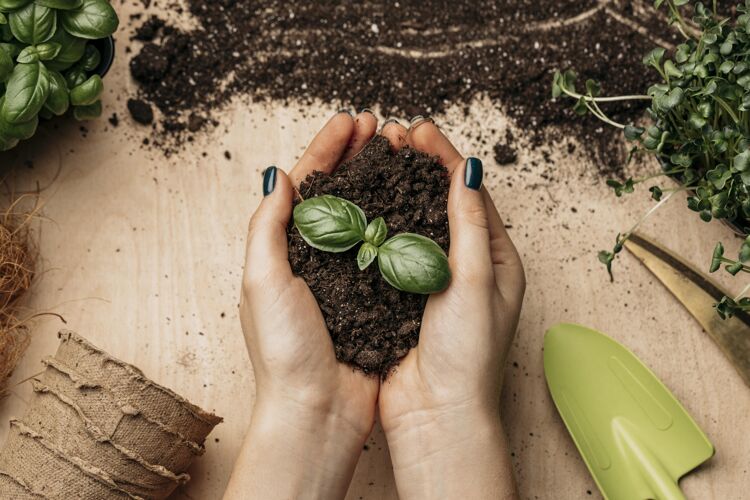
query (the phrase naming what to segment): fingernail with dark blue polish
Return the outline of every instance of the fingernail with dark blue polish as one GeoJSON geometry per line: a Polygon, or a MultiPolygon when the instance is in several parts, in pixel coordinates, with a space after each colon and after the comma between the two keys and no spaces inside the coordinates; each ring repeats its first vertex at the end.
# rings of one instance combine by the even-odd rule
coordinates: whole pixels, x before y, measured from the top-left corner
{"type": "Polygon", "coordinates": [[[477,158],[471,157],[467,159],[465,173],[465,186],[474,190],[479,190],[482,184],[483,176],[483,167],[482,162],[477,158]]]}
{"type": "Polygon", "coordinates": [[[277,178],[277,167],[271,166],[264,170],[263,177],[263,195],[268,196],[274,190],[277,178]]]}
{"type": "Polygon", "coordinates": [[[338,113],[345,113],[351,116],[352,116],[352,111],[346,108],[342,108],[340,109],[339,109],[338,113]]]}
{"type": "Polygon", "coordinates": [[[369,108],[364,108],[360,110],[360,113],[369,113],[373,115],[374,115],[374,112],[369,108]]]}

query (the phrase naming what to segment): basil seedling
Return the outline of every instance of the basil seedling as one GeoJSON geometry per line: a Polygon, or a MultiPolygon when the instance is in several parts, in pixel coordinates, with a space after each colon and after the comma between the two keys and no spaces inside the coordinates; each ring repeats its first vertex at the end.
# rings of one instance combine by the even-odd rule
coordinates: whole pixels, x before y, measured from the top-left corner
{"type": "Polygon", "coordinates": [[[406,292],[424,294],[436,293],[445,289],[450,283],[451,275],[447,256],[441,247],[429,238],[414,233],[402,233],[386,240],[388,230],[384,218],[378,217],[368,224],[363,210],[350,201],[330,195],[323,195],[300,202],[294,209],[294,224],[304,241],[314,248],[324,251],[337,253],[344,252],[363,242],[358,251],[357,262],[360,270],[364,270],[377,259],[381,275],[393,287],[406,292]]]}
{"type": "Polygon", "coordinates": [[[64,114],[72,107],[72,116],[79,120],[90,120],[102,114],[101,96],[103,89],[101,77],[92,73],[100,65],[101,53],[87,41],[110,36],[118,26],[119,21],[115,12],[107,0],[0,0],[0,152],[12,148],[21,140],[29,138],[36,130],[39,117],[47,119],[64,114]]]}

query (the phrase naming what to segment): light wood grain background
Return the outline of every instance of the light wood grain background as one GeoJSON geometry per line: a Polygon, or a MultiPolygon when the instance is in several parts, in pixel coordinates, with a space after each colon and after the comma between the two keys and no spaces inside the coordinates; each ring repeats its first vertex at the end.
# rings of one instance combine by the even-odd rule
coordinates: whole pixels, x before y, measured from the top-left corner
{"type": "MultiPolygon", "coordinates": [[[[209,438],[206,455],[191,469],[193,480],[174,497],[189,499],[220,499],[251,414],[254,394],[252,369],[244,346],[237,311],[247,220],[261,198],[261,170],[272,163],[289,170],[312,136],[334,111],[332,106],[265,105],[236,101],[221,115],[221,125],[169,159],[140,145],[150,130],[132,123],[125,109],[126,96],[135,88],[129,78],[124,43],[119,44],[116,65],[106,80],[105,115],[117,112],[122,121],[116,129],[103,119],[84,126],[68,121],[46,128],[16,151],[0,155],[7,186],[20,191],[42,185],[47,220],[38,224],[42,272],[31,296],[30,307],[62,313],[70,327],[116,356],[139,365],[147,375],[226,419],[209,438]]],[[[454,110],[435,118],[463,152],[485,158],[486,182],[524,259],[528,277],[528,289],[518,335],[509,359],[503,398],[503,416],[511,444],[515,472],[523,499],[600,498],[553,406],[543,377],[541,344],[545,329],[557,321],[578,322],[602,330],[632,349],[680,399],[717,448],[716,457],[681,483],[689,499],[740,500],[750,482],[750,393],[710,339],[662,286],[629,255],[623,254],[615,265],[616,281],[613,285],[596,259],[598,249],[610,248],[617,232],[628,228],[651,203],[645,189],[627,199],[616,199],[586,159],[560,144],[551,144],[552,158],[545,162],[541,151],[521,148],[517,165],[498,167],[492,159],[491,147],[511,124],[489,102],[477,101],[468,117],[454,110]],[[498,136],[487,135],[490,122],[498,136]]],[[[645,233],[705,269],[715,242],[722,239],[732,251],[739,245],[719,223],[705,224],[685,208],[684,197],[677,196],[643,227],[645,233]]],[[[14,385],[41,370],[40,359],[56,350],[59,321],[47,319],[37,321],[30,349],[12,379],[12,395],[0,404],[0,440],[6,437],[8,418],[22,414],[31,389],[28,383],[14,385]]],[[[360,458],[349,499],[397,499],[385,437],[377,426],[360,458]]],[[[119,9],[123,20],[137,7],[128,4],[119,9]]],[[[736,292],[743,282],[719,277],[736,292]]]]}

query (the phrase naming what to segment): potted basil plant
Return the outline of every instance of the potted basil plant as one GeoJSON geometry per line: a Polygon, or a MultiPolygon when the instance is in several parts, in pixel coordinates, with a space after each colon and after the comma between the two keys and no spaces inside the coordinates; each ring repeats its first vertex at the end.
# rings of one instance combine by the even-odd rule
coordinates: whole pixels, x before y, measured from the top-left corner
{"type": "Polygon", "coordinates": [[[8,150],[35,134],[40,119],[50,119],[70,112],[77,120],[89,120],[100,116],[102,112],[101,96],[103,89],[102,77],[110,67],[114,54],[114,43],[111,37],[119,25],[118,16],[107,0],[0,0],[0,151],[8,150]]]}
{"type": "MultiPolygon", "coordinates": [[[[625,241],[651,213],[676,192],[687,191],[687,207],[705,221],[719,219],[729,224],[746,239],[736,260],[725,257],[722,243],[716,245],[710,269],[713,273],[722,266],[733,275],[750,272],[750,90],[750,0],[738,5],[733,19],[723,17],[718,13],[716,0],[709,6],[688,0],[655,0],[654,7],[668,10],[669,23],[677,27],[685,40],[669,53],[663,48],[655,48],[644,57],[643,64],[657,72],[661,81],[637,95],[602,97],[600,84],[590,79],[580,91],[576,86],[576,75],[574,71],[555,72],[552,87],[553,98],[568,98],[575,101],[574,109],[578,115],[591,114],[611,126],[622,129],[625,137],[632,145],[629,158],[638,153],[650,154],[658,159],[659,171],[637,179],[613,179],[606,181],[618,197],[634,191],[636,185],[649,182],[651,195],[658,203],[628,231],[618,234],[612,251],[600,251],[599,258],[612,276],[612,263],[625,241]],[[608,101],[645,100],[650,102],[648,110],[650,122],[646,127],[616,122],[602,110],[608,101]],[[665,176],[677,183],[668,187],[657,181],[665,176]],[[685,17],[686,7],[691,7],[692,20],[685,17]]],[[[745,295],[749,287],[736,297],[725,297],[715,306],[722,319],[740,310],[750,311],[750,298],[745,295]]]]}

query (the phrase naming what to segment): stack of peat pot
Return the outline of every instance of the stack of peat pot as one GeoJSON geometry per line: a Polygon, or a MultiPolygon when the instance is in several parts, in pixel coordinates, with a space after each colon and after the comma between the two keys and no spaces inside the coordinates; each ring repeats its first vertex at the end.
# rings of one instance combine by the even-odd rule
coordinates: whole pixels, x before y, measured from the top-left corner
{"type": "Polygon", "coordinates": [[[111,357],[71,331],[59,333],[62,342],[55,356],[44,359],[46,368],[42,376],[33,380],[34,395],[26,414],[21,420],[11,420],[9,437],[0,456],[0,498],[17,500],[36,499],[163,499],[188,480],[187,470],[195,458],[204,453],[204,440],[221,418],[204,411],[171,391],[149,380],[135,367],[111,357]]]}

